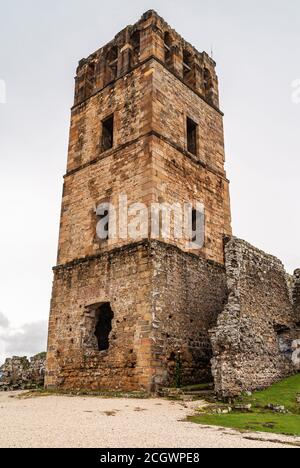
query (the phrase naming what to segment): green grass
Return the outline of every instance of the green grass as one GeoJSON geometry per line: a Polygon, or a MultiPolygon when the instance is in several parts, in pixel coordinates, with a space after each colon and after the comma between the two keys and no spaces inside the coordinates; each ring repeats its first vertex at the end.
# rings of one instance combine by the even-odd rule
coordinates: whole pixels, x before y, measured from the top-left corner
{"type": "Polygon", "coordinates": [[[253,431],[300,436],[300,405],[297,401],[297,398],[300,394],[300,374],[299,374],[273,385],[273,386],[266,390],[254,393],[251,397],[242,397],[238,399],[236,403],[242,404],[252,403],[252,412],[247,413],[235,412],[227,414],[211,414],[208,412],[189,418],[192,421],[199,424],[217,426],[236,429],[244,431],[253,431]],[[268,404],[279,405],[283,405],[289,412],[289,414],[278,414],[273,412],[266,408],[268,404]]]}
{"type": "Polygon", "coordinates": [[[28,392],[20,394],[18,398],[22,399],[39,397],[58,396],[65,396],[74,397],[78,396],[83,397],[89,397],[112,398],[117,398],[140,399],[146,399],[150,398],[150,394],[142,392],[132,392],[110,391],[95,391],[82,389],[78,390],[47,389],[41,388],[30,390],[28,392]]]}
{"type": "Polygon", "coordinates": [[[300,416],[290,414],[286,415],[282,415],[271,413],[232,413],[227,415],[205,414],[199,416],[188,418],[193,422],[204,425],[217,426],[236,429],[244,431],[262,432],[266,432],[280,434],[300,436],[300,416]]]}
{"type": "Polygon", "coordinates": [[[295,414],[300,414],[300,406],[297,402],[297,395],[300,396],[300,374],[297,374],[274,385],[266,390],[254,393],[252,397],[247,397],[243,398],[243,401],[251,403],[257,407],[263,407],[263,408],[269,404],[278,405],[283,405],[289,411],[295,414]]]}

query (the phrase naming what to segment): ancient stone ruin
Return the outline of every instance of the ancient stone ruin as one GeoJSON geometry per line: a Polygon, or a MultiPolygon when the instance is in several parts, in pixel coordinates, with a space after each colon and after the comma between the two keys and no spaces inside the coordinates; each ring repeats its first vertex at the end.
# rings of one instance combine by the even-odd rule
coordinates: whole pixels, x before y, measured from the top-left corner
{"type": "Polygon", "coordinates": [[[29,359],[26,357],[14,357],[6,359],[5,363],[0,368],[0,391],[26,389],[30,389],[44,386],[44,384],[46,353],[41,353],[29,359]]]}
{"type": "MultiPolygon", "coordinates": [[[[298,340],[300,336],[300,271],[292,278],[286,274],[280,261],[232,237],[229,185],[225,170],[223,115],[219,107],[219,94],[215,63],[206,52],[199,53],[151,9],[133,26],[128,26],[109,43],[79,63],[75,83],[75,100],[72,110],[68,162],[64,182],[57,266],[54,271],[45,384],[47,388],[83,389],[111,389],[157,391],[160,387],[214,380],[217,393],[225,397],[262,387],[299,370],[298,340]],[[127,206],[138,203],[151,212],[153,206],[171,206],[193,202],[190,224],[197,226],[198,204],[203,206],[204,243],[195,248],[190,248],[192,238],[175,235],[175,228],[165,235],[154,236],[151,229],[141,230],[134,240],[121,228],[101,241],[96,227],[105,219],[107,233],[111,232],[116,214],[108,210],[99,213],[98,206],[105,203],[118,207],[125,194],[127,206]]],[[[118,221],[120,227],[125,212],[123,204],[118,221]]],[[[175,215],[170,218],[171,228],[176,224],[175,215]]]]}
{"type": "Polygon", "coordinates": [[[214,357],[212,361],[212,369],[215,381],[216,392],[222,396],[234,396],[243,391],[258,389],[268,387],[274,382],[294,373],[297,367],[297,340],[300,336],[300,330],[297,321],[290,287],[293,282],[289,280],[282,264],[277,258],[266,254],[247,243],[235,238],[229,238],[226,243],[225,250],[227,283],[228,287],[228,301],[223,311],[218,317],[216,327],[210,332],[214,357]]]}

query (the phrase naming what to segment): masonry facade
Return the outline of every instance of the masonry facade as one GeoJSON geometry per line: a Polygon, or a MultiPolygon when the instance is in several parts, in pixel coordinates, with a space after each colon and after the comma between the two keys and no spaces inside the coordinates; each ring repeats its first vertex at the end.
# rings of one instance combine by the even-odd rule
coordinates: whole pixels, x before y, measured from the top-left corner
{"type": "Polygon", "coordinates": [[[72,108],[68,164],[64,183],[57,268],[55,267],[50,319],[46,381],[46,387],[128,389],[152,390],[161,385],[172,385],[176,369],[180,368],[181,380],[187,382],[210,378],[211,347],[208,332],[224,305],[227,290],[224,266],[223,235],[231,235],[229,185],[224,168],[223,116],[219,108],[218,83],[213,60],[205,53],[199,53],[166,24],[154,11],[148,11],[136,25],[125,28],[113,41],[80,63],[77,71],[74,108],[72,108]],[[184,239],[177,238],[171,233],[167,239],[153,238],[151,232],[142,234],[133,241],[119,236],[100,243],[96,235],[97,217],[95,211],[100,202],[109,202],[117,206],[121,194],[126,194],[128,203],[144,203],[148,208],[154,203],[200,202],[205,208],[205,243],[201,249],[190,251],[184,239]],[[96,337],[99,318],[106,315],[111,318],[102,328],[110,333],[106,338],[96,337]],[[109,344],[108,349],[103,349],[103,340],[109,344]]]}
{"type": "MultiPolygon", "coordinates": [[[[223,375],[218,364],[223,358],[223,348],[218,337],[219,318],[231,299],[231,284],[228,278],[228,250],[224,249],[224,239],[232,236],[229,185],[225,170],[223,115],[219,108],[219,94],[215,63],[205,52],[200,53],[176,33],[151,9],[133,26],[126,27],[110,43],[79,63],[75,81],[75,100],[72,110],[67,170],[64,181],[57,266],[54,271],[46,368],[46,387],[135,390],[154,391],[159,387],[179,383],[192,383],[210,380],[214,372],[217,390],[223,375]],[[117,221],[117,234],[100,241],[96,234],[99,217],[97,207],[104,202],[119,206],[121,196],[126,196],[126,205],[143,204],[150,214],[152,205],[202,204],[204,224],[204,244],[192,250],[186,237],[175,235],[175,216],[170,218],[170,231],[167,236],[153,235],[150,225],[131,239],[120,230],[120,217],[117,221]]],[[[291,315],[296,309],[299,317],[299,275],[290,289],[287,326],[293,329],[295,320],[291,315]]],[[[277,378],[280,372],[270,378],[277,378]]]]}

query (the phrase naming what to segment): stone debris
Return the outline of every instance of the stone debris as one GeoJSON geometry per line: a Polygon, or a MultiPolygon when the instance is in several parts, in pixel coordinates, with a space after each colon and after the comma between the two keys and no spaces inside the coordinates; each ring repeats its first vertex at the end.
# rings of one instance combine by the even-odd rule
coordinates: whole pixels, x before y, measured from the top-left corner
{"type": "Polygon", "coordinates": [[[233,408],[229,406],[230,407],[219,406],[215,407],[211,406],[206,406],[208,407],[201,408],[201,411],[205,410],[212,414],[220,414],[218,415],[225,414],[230,414],[233,410],[233,408]]]}
{"type": "Polygon", "coordinates": [[[281,405],[276,405],[270,404],[268,405],[267,405],[266,409],[269,409],[276,413],[286,414],[290,413],[285,409],[285,406],[281,405]]]}
{"type": "Polygon", "coordinates": [[[5,363],[0,368],[0,390],[4,391],[26,389],[30,389],[43,386],[44,384],[45,369],[46,353],[41,353],[29,359],[28,361],[27,357],[14,357],[6,359],[5,363]]]}
{"type": "Polygon", "coordinates": [[[243,412],[251,412],[252,408],[252,404],[236,404],[238,405],[234,405],[233,409],[236,411],[243,412]]]}

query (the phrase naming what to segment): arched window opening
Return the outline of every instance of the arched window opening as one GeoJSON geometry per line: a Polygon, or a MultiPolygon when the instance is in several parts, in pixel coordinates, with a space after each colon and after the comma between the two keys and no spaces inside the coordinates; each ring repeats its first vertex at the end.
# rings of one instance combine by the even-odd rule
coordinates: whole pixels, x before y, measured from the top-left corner
{"type": "Polygon", "coordinates": [[[89,63],[87,70],[87,77],[88,81],[92,82],[94,80],[95,74],[95,70],[96,66],[94,62],[90,62],[92,63],[89,63]]]}
{"type": "Polygon", "coordinates": [[[130,63],[131,67],[137,64],[139,60],[140,52],[140,41],[141,43],[140,36],[140,31],[136,30],[131,36],[130,41],[132,48],[131,56],[130,59],[130,63]]]}
{"type": "Polygon", "coordinates": [[[112,329],[112,322],[114,315],[109,303],[105,303],[98,308],[96,312],[95,319],[96,317],[95,335],[97,340],[98,346],[98,351],[105,351],[109,349],[110,344],[109,340],[112,329]]]}
{"type": "Polygon", "coordinates": [[[136,30],[131,36],[131,44],[133,48],[134,53],[137,55],[139,55],[140,51],[140,31],[136,30]]]}
{"type": "Polygon", "coordinates": [[[211,99],[211,95],[213,87],[213,83],[212,76],[210,72],[207,68],[204,69],[203,78],[203,84],[205,96],[206,98],[211,99]]]}
{"type": "Polygon", "coordinates": [[[165,63],[167,66],[171,66],[172,64],[172,38],[169,32],[166,32],[164,36],[164,59],[165,63]]]}
{"type": "Polygon", "coordinates": [[[88,97],[92,94],[94,86],[95,78],[95,74],[96,66],[94,62],[92,62],[88,64],[86,75],[86,96],[84,97],[88,97]]]}
{"type": "Polygon", "coordinates": [[[114,81],[117,77],[118,65],[118,50],[117,46],[115,46],[111,48],[106,57],[106,65],[107,71],[106,82],[114,81]]]}
{"type": "Polygon", "coordinates": [[[96,65],[93,61],[89,63],[84,65],[80,70],[76,78],[76,103],[80,102],[87,98],[92,94],[94,86],[95,78],[96,65]]]}
{"type": "Polygon", "coordinates": [[[189,85],[194,87],[195,85],[195,77],[194,64],[194,60],[192,54],[186,50],[184,50],[183,53],[183,78],[185,82],[189,85]]]}

